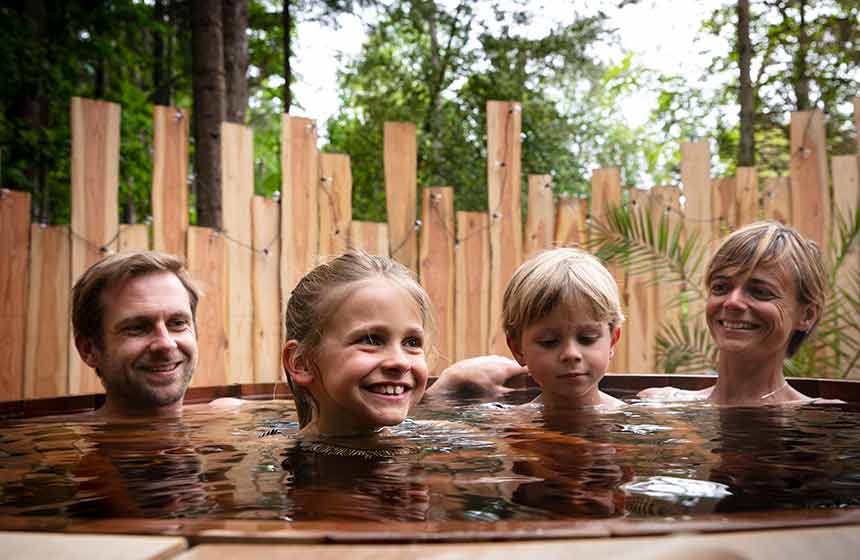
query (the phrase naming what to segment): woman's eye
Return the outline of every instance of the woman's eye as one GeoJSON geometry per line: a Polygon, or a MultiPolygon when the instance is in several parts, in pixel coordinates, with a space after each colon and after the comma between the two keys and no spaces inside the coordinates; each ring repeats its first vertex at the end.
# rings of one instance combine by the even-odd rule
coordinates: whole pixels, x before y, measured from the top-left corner
{"type": "Polygon", "coordinates": [[[754,287],[750,289],[750,294],[755,298],[761,300],[769,300],[774,298],[775,294],[770,290],[766,288],[758,287],[754,287]]]}
{"type": "Polygon", "coordinates": [[[724,282],[713,282],[711,286],[710,290],[712,294],[719,295],[726,294],[729,290],[729,285],[724,282]]]}

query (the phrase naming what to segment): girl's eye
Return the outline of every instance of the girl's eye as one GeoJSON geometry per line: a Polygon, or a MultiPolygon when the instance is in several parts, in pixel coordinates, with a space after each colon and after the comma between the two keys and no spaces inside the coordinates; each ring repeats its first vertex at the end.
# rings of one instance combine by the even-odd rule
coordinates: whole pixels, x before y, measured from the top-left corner
{"type": "Polygon", "coordinates": [[[423,348],[423,340],[418,337],[408,337],[403,341],[404,346],[411,348],[423,348]]]}
{"type": "Polygon", "coordinates": [[[365,334],[357,341],[361,344],[374,346],[383,343],[380,337],[376,335],[372,334],[365,334]]]}

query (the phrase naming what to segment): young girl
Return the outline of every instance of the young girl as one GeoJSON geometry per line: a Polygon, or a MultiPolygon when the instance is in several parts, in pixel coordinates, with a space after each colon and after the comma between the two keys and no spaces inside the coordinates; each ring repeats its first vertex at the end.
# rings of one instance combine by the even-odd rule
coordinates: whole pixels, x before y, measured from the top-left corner
{"type": "Polygon", "coordinates": [[[429,300],[426,293],[403,266],[390,259],[351,250],[329,262],[318,266],[302,278],[292,293],[286,311],[286,342],[282,356],[288,382],[293,392],[303,440],[341,438],[363,438],[359,451],[372,448],[381,429],[403,422],[411,408],[420,401],[427,384],[428,370],[425,354],[427,343],[425,330],[431,321],[429,300]]]}
{"type": "Polygon", "coordinates": [[[620,336],[620,324],[623,320],[617,286],[610,273],[596,258],[581,250],[573,248],[560,248],[541,253],[522,264],[514,274],[505,292],[503,303],[503,323],[508,345],[517,361],[528,368],[529,373],[542,388],[542,395],[532,402],[542,402],[547,409],[590,407],[618,408],[623,402],[598,390],[598,383],[603,378],[620,336]]]}

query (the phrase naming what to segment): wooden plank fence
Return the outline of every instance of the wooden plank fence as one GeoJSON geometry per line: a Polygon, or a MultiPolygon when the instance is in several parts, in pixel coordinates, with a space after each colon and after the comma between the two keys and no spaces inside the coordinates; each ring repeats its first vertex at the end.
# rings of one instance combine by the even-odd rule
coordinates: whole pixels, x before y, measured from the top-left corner
{"type": "MultiPolygon", "coordinates": [[[[0,191],[0,321],[7,348],[0,363],[0,400],[41,397],[101,391],[98,379],[78,358],[72,340],[69,314],[71,285],[88,266],[111,251],[152,247],[180,254],[204,292],[198,308],[200,358],[193,385],[281,381],[280,350],[283,337],[283,307],[292,287],[320,259],[354,246],[375,254],[392,255],[414,271],[429,292],[436,316],[437,370],[452,361],[488,353],[508,354],[500,322],[501,300],[506,283],[523,258],[550,246],[586,245],[592,228],[614,204],[633,204],[648,210],[656,221],[664,215],[712,244],[728,231],[765,216],[795,225],[812,238],[825,242],[835,215],[853,212],[860,201],[860,157],[857,153],[825,159],[823,115],[818,111],[792,114],[789,177],[760,177],[756,168],[738,168],[734,177],[711,178],[710,147],[706,140],[681,144],[681,185],[624,190],[618,168],[593,170],[591,198],[553,197],[550,175],[529,175],[525,227],[521,215],[521,104],[494,100],[487,103],[488,212],[454,212],[454,187],[422,187],[421,219],[417,221],[418,205],[416,125],[409,123],[386,123],[383,159],[389,223],[352,221],[352,182],[349,155],[318,153],[315,123],[311,119],[282,116],[282,185],[280,202],[253,195],[253,131],[238,124],[222,125],[224,230],[188,226],[188,112],[170,107],[154,107],[152,226],[118,224],[119,105],[77,98],[71,100],[72,141],[71,224],[67,226],[30,225],[30,195],[8,190],[0,191]]],[[[610,267],[621,290],[627,320],[612,371],[656,372],[654,339],[660,324],[680,320],[678,308],[670,305],[678,291],[648,275],[634,276],[620,267],[610,267]]],[[[848,282],[860,267],[860,251],[849,253],[841,281],[848,282]]],[[[857,128],[860,142],[860,101],[854,99],[857,128]]]]}

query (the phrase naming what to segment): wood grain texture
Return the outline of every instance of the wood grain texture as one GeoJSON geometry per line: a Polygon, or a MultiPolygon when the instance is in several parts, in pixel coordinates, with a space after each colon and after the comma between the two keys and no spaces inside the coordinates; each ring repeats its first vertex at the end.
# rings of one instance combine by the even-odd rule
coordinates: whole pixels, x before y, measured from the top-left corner
{"type": "MultiPolygon", "coordinates": [[[[682,221],[680,200],[681,192],[676,186],[654,186],[650,192],[650,209],[652,213],[652,221],[657,222],[664,216],[668,217],[669,230],[674,232],[682,221]]],[[[656,286],[654,307],[658,312],[655,318],[655,336],[665,325],[678,326],[681,319],[681,310],[678,298],[681,288],[677,285],[662,281],[656,286]]],[[[655,368],[659,369],[655,363],[655,368]]]]}
{"type": "MultiPolygon", "coordinates": [[[[120,122],[120,106],[113,103],[73,97],[71,101],[71,122],[72,144],[71,167],[71,281],[75,282],[90,266],[100,260],[110,251],[117,251],[118,223],[118,186],[120,122]]],[[[69,388],[71,394],[101,392],[102,388],[97,376],[80,359],[72,344],[70,344],[69,361],[69,388]]]]}
{"type": "Polygon", "coordinates": [[[418,253],[415,223],[417,215],[417,145],[415,124],[399,122],[385,122],[384,127],[384,170],[387,213],[389,228],[390,253],[392,257],[418,274],[418,253]]]}
{"type": "Polygon", "coordinates": [[[760,199],[758,183],[759,182],[757,169],[754,167],[738,167],[736,170],[737,184],[736,203],[736,227],[741,227],[754,222],[760,219],[760,199]]]}
{"type": "MultiPolygon", "coordinates": [[[[599,223],[605,223],[608,214],[612,208],[620,205],[622,200],[621,187],[621,177],[619,168],[602,168],[593,170],[591,182],[591,208],[590,212],[592,227],[599,223]]],[[[624,268],[613,264],[608,264],[607,268],[617,283],[623,312],[626,316],[628,297],[626,283],[626,272],[624,268]]],[[[623,372],[628,370],[627,345],[627,338],[622,336],[617,345],[615,353],[609,365],[609,371],[616,372],[623,372]]]]}
{"type": "Polygon", "coordinates": [[[483,212],[456,212],[458,242],[455,247],[456,280],[455,285],[455,359],[460,360],[470,357],[488,355],[489,323],[488,309],[489,305],[490,267],[489,244],[489,216],[483,212]]]}
{"type": "Polygon", "coordinates": [[[349,230],[352,214],[352,179],[349,155],[325,153],[320,155],[320,188],[318,196],[319,214],[319,253],[321,257],[332,257],[341,254],[348,247],[349,230]]]}
{"type": "MultiPolygon", "coordinates": [[[[855,155],[833,156],[832,161],[834,191],[834,215],[840,217],[850,224],[860,203],[860,156],[855,155]]],[[[860,244],[855,240],[845,257],[842,265],[837,273],[837,288],[852,294],[854,283],[860,272],[860,244]]],[[[843,334],[856,340],[860,337],[860,331],[856,324],[848,327],[848,332],[843,334]]],[[[860,365],[854,364],[850,371],[845,371],[847,378],[860,378],[860,365]]],[[[848,368],[847,362],[843,367],[848,368]]]]}
{"type": "Polygon", "coordinates": [[[70,309],[71,305],[71,292],[66,288],[70,283],[70,242],[68,226],[45,226],[34,224],[30,226],[31,249],[29,263],[29,283],[24,398],[64,396],[68,393],[68,372],[71,331],[70,309]]]}
{"type": "Polygon", "coordinates": [[[198,303],[196,318],[198,334],[198,362],[192,382],[192,386],[209,386],[224,385],[228,383],[227,368],[229,363],[230,343],[227,322],[227,289],[226,250],[224,237],[210,228],[190,226],[188,230],[187,249],[187,270],[202,289],[203,293],[198,303]]]}
{"type": "Polygon", "coordinates": [[[4,350],[0,354],[0,400],[20,400],[24,393],[25,351],[26,330],[27,326],[28,278],[29,267],[28,258],[30,247],[29,230],[31,198],[29,193],[4,189],[0,189],[0,252],[3,256],[0,260],[0,338],[3,342],[4,350]]]}
{"type": "Polygon", "coordinates": [[[554,242],[554,246],[567,247],[575,246],[584,247],[587,240],[587,223],[588,205],[587,200],[575,197],[563,196],[558,199],[556,211],[554,242]]]}
{"type": "Polygon", "coordinates": [[[824,117],[820,110],[792,112],[790,126],[790,169],[792,205],[792,226],[806,237],[813,240],[824,249],[829,238],[831,214],[831,203],[829,191],[829,175],[827,167],[824,117]]]}
{"type": "Polygon", "coordinates": [[[713,180],[711,191],[712,201],[712,212],[713,220],[710,224],[710,235],[711,239],[719,239],[737,228],[737,202],[738,182],[736,176],[717,178],[713,180]]]}
{"type": "Polygon", "coordinates": [[[423,225],[420,237],[420,280],[432,303],[436,326],[434,339],[435,357],[431,364],[432,372],[438,373],[453,361],[454,351],[454,325],[455,265],[454,260],[455,232],[453,200],[453,189],[449,187],[424,187],[423,192],[422,219],[423,225]]]}
{"type": "MultiPolygon", "coordinates": [[[[714,248],[717,240],[712,231],[712,223],[714,219],[712,204],[712,184],[710,172],[710,149],[707,141],[681,143],[681,177],[685,201],[683,210],[685,230],[687,239],[695,233],[699,236],[700,242],[709,249],[709,254],[714,248]]],[[[694,299],[688,306],[688,316],[695,318],[702,317],[704,310],[704,303],[694,299]]]]}
{"type": "Polygon", "coordinates": [[[486,106],[487,124],[487,155],[488,207],[490,215],[490,317],[489,352],[510,356],[501,323],[502,299],[505,288],[517,267],[521,264],[523,251],[521,205],[521,150],[522,106],[519,102],[488,101],[486,106]]]}
{"type": "Polygon", "coordinates": [[[253,132],[249,127],[227,122],[221,124],[222,190],[222,219],[227,259],[226,265],[228,277],[227,296],[228,327],[230,347],[227,377],[229,383],[250,383],[254,382],[253,353],[253,305],[252,272],[253,268],[251,207],[254,194],[253,157],[253,132]]]}
{"type": "Polygon", "coordinates": [[[388,224],[374,222],[351,220],[349,230],[349,240],[348,247],[363,250],[368,253],[374,255],[389,256],[389,251],[388,224]]]}
{"type": "Polygon", "coordinates": [[[764,179],[763,206],[763,214],[765,219],[775,220],[785,224],[790,224],[792,213],[792,207],[791,186],[789,177],[769,177],[764,179]]]}
{"type": "Polygon", "coordinates": [[[149,227],[145,224],[120,224],[117,243],[119,252],[138,251],[144,251],[149,249],[149,227]]]}
{"type": "Polygon", "coordinates": [[[525,239],[524,254],[526,259],[553,246],[555,230],[555,211],[552,187],[552,178],[548,175],[528,175],[528,205],[525,232],[525,239]]]}
{"type": "Polygon", "coordinates": [[[175,537],[84,534],[64,534],[13,532],[0,533],[0,540],[3,544],[3,556],[5,560],[26,560],[36,558],[62,558],[66,560],[165,560],[172,558],[188,548],[185,538],[175,537]]]}
{"type": "Polygon", "coordinates": [[[860,156],[860,97],[853,97],[852,99],[854,111],[853,112],[855,131],[855,145],[856,153],[860,156]]]}
{"type": "MultiPolygon", "coordinates": [[[[659,325],[659,310],[657,306],[657,285],[655,272],[635,274],[629,274],[626,279],[628,296],[626,321],[622,328],[622,339],[626,338],[628,356],[627,371],[637,373],[656,372],[656,336],[659,325]]],[[[635,212],[644,213],[652,212],[651,190],[633,188],[628,190],[630,203],[635,212]]]]}
{"type": "Polygon", "coordinates": [[[190,117],[187,110],[174,107],[157,106],[153,107],[153,173],[152,177],[153,249],[184,257],[186,253],[185,248],[189,218],[188,195],[188,167],[189,157],[188,146],[190,117]]]}
{"type": "Polygon", "coordinates": [[[282,115],[281,161],[282,177],[281,202],[281,279],[282,301],[285,305],[290,293],[302,276],[316,265],[318,253],[319,224],[318,218],[319,158],[315,123],[309,119],[282,115]]]}
{"type": "Polygon", "coordinates": [[[281,380],[281,349],[283,341],[282,317],[280,313],[280,246],[278,238],[280,223],[280,207],[276,201],[256,195],[253,199],[252,213],[253,227],[253,287],[254,327],[253,331],[254,369],[254,383],[277,382],[281,380]]]}

